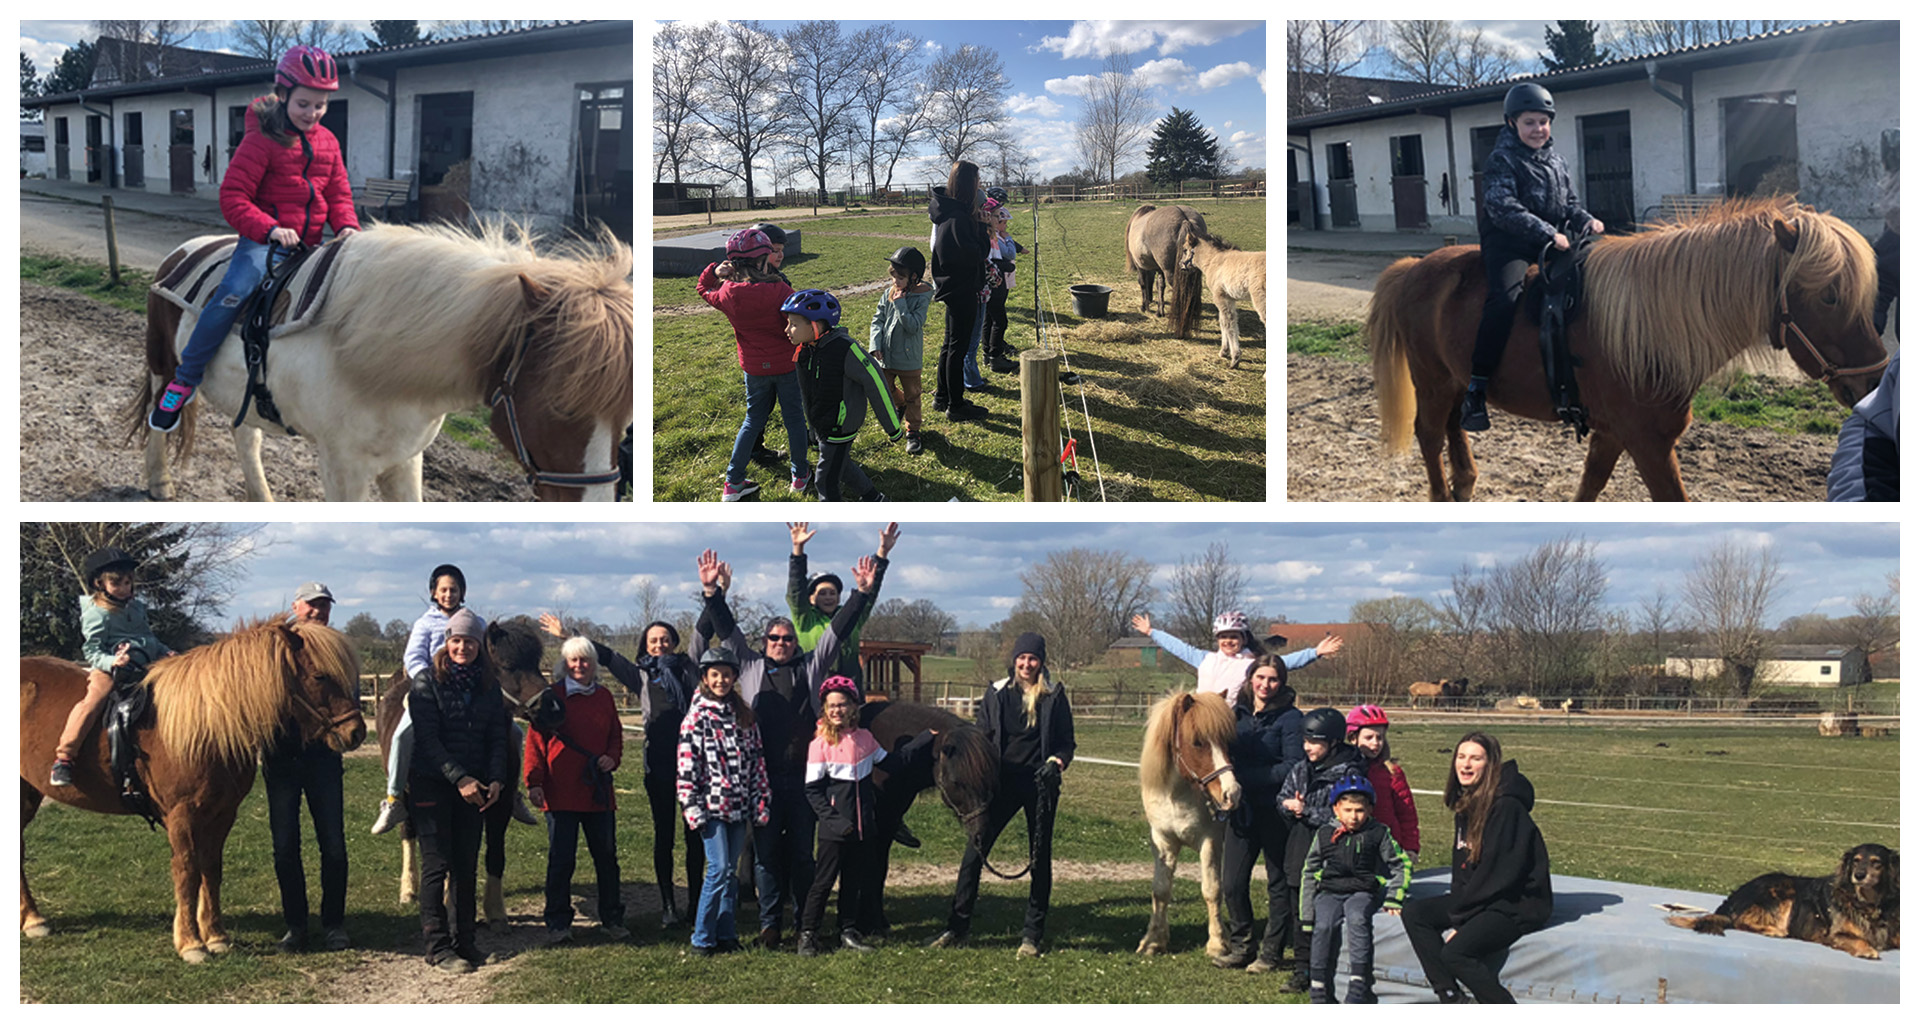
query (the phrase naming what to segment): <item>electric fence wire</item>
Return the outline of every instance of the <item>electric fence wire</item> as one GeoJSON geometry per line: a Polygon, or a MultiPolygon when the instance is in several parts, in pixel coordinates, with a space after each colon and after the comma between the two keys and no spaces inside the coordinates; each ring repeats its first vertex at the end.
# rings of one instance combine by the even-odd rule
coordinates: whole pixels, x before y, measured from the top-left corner
{"type": "MultiPolygon", "coordinates": [[[[1039,226],[1039,203],[1036,196],[1033,207],[1032,218],[1034,250],[1035,310],[1036,336],[1042,352],[1052,352],[1060,357],[1063,370],[1071,372],[1071,365],[1064,343],[1052,291],[1041,288],[1044,278],[1040,253],[1039,226]],[[1043,306],[1041,296],[1043,290],[1047,297],[1043,306]]],[[[1095,483],[1102,503],[1108,500],[1083,378],[1077,378],[1082,418],[1085,423],[1089,454],[1093,463],[1095,483]]],[[[1066,441],[1059,446],[1059,457],[1065,458],[1072,449],[1071,407],[1067,399],[1066,388],[1062,386],[1059,398],[1061,405],[1061,427],[1066,441]]],[[[1057,209],[1052,212],[1053,225],[1069,263],[1074,263],[1066,237],[1065,226],[1059,221],[1057,209]]],[[[1078,270],[1076,262],[1071,275],[1078,276],[1078,270]]]]}

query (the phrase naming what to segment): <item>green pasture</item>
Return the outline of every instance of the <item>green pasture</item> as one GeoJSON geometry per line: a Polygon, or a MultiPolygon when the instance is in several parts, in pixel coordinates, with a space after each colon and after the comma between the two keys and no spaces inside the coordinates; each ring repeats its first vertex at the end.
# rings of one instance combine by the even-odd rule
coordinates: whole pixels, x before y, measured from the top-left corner
{"type": "MultiPolygon", "coordinates": [[[[1267,354],[1264,328],[1250,310],[1241,311],[1242,363],[1233,371],[1220,359],[1217,312],[1210,301],[1186,342],[1171,338],[1163,318],[1138,312],[1138,284],[1125,267],[1124,232],[1133,204],[1081,203],[1039,207],[1038,242],[1042,305],[1085,388],[1067,388],[1067,424],[1077,438],[1083,501],[1100,497],[1086,431],[1089,416],[1108,500],[1255,501],[1265,499],[1267,354]],[[1078,283],[1102,283],[1115,288],[1105,320],[1077,319],[1067,288],[1078,283]]],[[[696,294],[694,276],[654,278],[654,456],[656,501],[716,501],[730,448],[744,413],[744,393],[731,330],[696,294]]],[[[854,446],[853,456],[893,500],[1019,500],[1022,495],[1018,375],[987,372],[991,391],[973,396],[991,410],[989,419],[956,425],[932,411],[935,367],[943,333],[944,308],[935,304],[925,325],[925,453],[911,457],[870,428],[854,446]]],[[[798,223],[806,251],[783,268],[796,287],[832,290],[843,303],[843,323],[863,346],[886,272],[885,258],[904,244],[927,250],[929,225],[924,212],[832,216],[798,223]]],[[[1011,232],[1027,248],[1009,304],[1009,341],[1020,351],[1035,347],[1033,207],[1016,209],[1011,232]]],[[[1266,247],[1263,201],[1195,201],[1212,231],[1245,250],[1266,247]]],[[[784,468],[754,465],[748,475],[762,486],[758,500],[792,500],[784,468]]],[[[778,450],[788,447],[776,414],[767,443],[778,450]]]]}
{"type": "MultiPolygon", "coordinates": [[[[1133,954],[1148,914],[1149,845],[1133,769],[1081,761],[1068,772],[1055,836],[1056,879],[1046,958],[1015,961],[1026,884],[984,884],[972,947],[949,952],[919,947],[943,927],[951,883],[890,886],[888,904],[896,938],[872,956],[833,955],[814,961],[762,950],[708,961],[686,955],[687,926],[662,930],[654,913],[633,912],[630,943],[608,943],[582,916],[571,946],[518,952],[492,981],[491,998],[504,1002],[1284,1002],[1276,977],[1215,970],[1204,958],[1205,919],[1196,881],[1177,882],[1172,921],[1176,954],[1148,962],[1133,954]]],[[[1537,787],[1536,814],[1558,873],[1721,893],[1767,870],[1824,875],[1844,848],[1864,841],[1898,844],[1899,739],[1817,739],[1812,730],[1511,725],[1483,721],[1537,787]]],[[[262,789],[249,796],[227,848],[224,901],[237,951],[200,966],[186,966],[172,952],[169,930],[172,901],[166,838],[130,818],[100,816],[48,804],[25,834],[25,872],[54,931],[45,940],[22,940],[19,977],[23,1000],[94,1002],[264,1002],[325,1000],[332,981],[362,968],[367,949],[413,956],[419,951],[418,914],[394,901],[399,854],[395,837],[366,834],[382,784],[377,759],[358,755],[347,760],[347,840],[352,867],[347,926],[357,950],[289,956],[274,952],[281,928],[262,789]]],[[[636,750],[619,773],[619,844],[628,907],[653,900],[650,831],[636,750]]],[[[960,832],[950,813],[929,794],[917,803],[909,822],[925,843],[921,851],[894,850],[895,876],[918,867],[948,881],[960,858],[960,832]]],[[[1440,790],[1453,744],[1467,724],[1394,726],[1392,745],[1416,790],[1440,790]]],[[[511,827],[506,896],[516,930],[536,930],[545,843],[542,829],[511,827]]],[[[1081,758],[1136,760],[1141,726],[1083,721],[1078,728],[1081,758]]],[[[1417,795],[1429,865],[1441,862],[1451,825],[1437,795],[1417,795]]],[[[1017,842],[995,848],[995,866],[1015,871],[1024,860],[1017,842]]],[[[582,850],[575,903],[590,906],[591,868],[582,850]]],[[[317,913],[317,856],[309,844],[304,854],[317,913]]]]}

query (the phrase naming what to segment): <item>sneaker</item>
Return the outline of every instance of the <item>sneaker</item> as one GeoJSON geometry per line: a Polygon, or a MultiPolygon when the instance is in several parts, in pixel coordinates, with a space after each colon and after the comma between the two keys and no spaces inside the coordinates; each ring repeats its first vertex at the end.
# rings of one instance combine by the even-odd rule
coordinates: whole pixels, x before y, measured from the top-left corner
{"type": "Polygon", "coordinates": [[[1280,964],[1276,961],[1263,958],[1259,958],[1246,966],[1245,971],[1250,974],[1263,974],[1275,971],[1280,968],[1280,964]]]}
{"type": "Polygon", "coordinates": [[[889,502],[890,500],[885,494],[876,489],[860,499],[862,502],[889,502]]]}
{"type": "Polygon", "coordinates": [[[449,955],[432,965],[442,972],[453,975],[461,975],[473,973],[475,969],[475,965],[459,955],[449,955]]]}
{"type": "Polygon", "coordinates": [[[910,455],[919,454],[924,451],[924,445],[919,435],[915,434],[908,434],[905,439],[905,452],[910,455]]]}
{"type": "Polygon", "coordinates": [[[737,484],[727,481],[723,485],[722,502],[737,502],[756,493],[759,489],[757,483],[750,480],[737,484]]]}
{"type": "Polygon", "coordinates": [[[681,918],[676,911],[673,906],[668,904],[661,916],[661,924],[662,928],[671,927],[681,923],[681,918]]]}
{"type": "Polygon", "coordinates": [[[50,784],[55,787],[71,787],[73,783],[71,762],[57,759],[51,770],[50,784]]]}
{"type": "Polygon", "coordinates": [[[1030,959],[1039,958],[1042,954],[1038,945],[1033,939],[1023,938],[1016,954],[1017,958],[1024,959],[1030,959]]]}
{"type": "Polygon", "coordinates": [[[803,493],[811,487],[813,482],[811,474],[803,474],[803,475],[792,477],[790,484],[790,490],[795,493],[803,493]]]}
{"type": "Polygon", "coordinates": [[[811,931],[803,931],[799,939],[797,951],[800,957],[816,957],[823,951],[818,940],[816,933],[811,931]]]}
{"type": "Polygon", "coordinates": [[[841,937],[841,945],[844,949],[858,953],[869,953],[874,951],[874,947],[866,943],[863,936],[856,930],[850,928],[842,930],[841,937]]]}
{"type": "Polygon", "coordinates": [[[333,927],[325,930],[323,937],[323,948],[328,951],[333,952],[341,951],[349,948],[351,944],[350,937],[343,927],[333,927]]]}
{"type": "Polygon", "coordinates": [[[968,402],[950,408],[947,414],[949,421],[956,422],[962,422],[983,419],[990,415],[985,407],[975,403],[968,402]]]}
{"type": "Polygon", "coordinates": [[[1460,408],[1460,425],[1463,430],[1473,432],[1481,432],[1490,428],[1490,420],[1487,409],[1485,390],[1469,388],[1460,408]]]}
{"type": "Polygon", "coordinates": [[[307,947],[307,936],[303,930],[294,930],[290,929],[277,941],[277,949],[284,954],[294,954],[306,952],[307,947]]]}
{"type": "Polygon", "coordinates": [[[532,825],[539,824],[539,820],[525,802],[521,792],[516,788],[513,793],[511,804],[511,815],[514,820],[523,824],[532,825]]]}
{"type": "Polygon", "coordinates": [[[949,929],[944,931],[927,943],[927,948],[938,949],[961,948],[967,944],[967,936],[949,929]]]}
{"type": "Polygon", "coordinates": [[[692,945],[690,948],[693,955],[703,957],[712,957],[721,952],[717,946],[708,946],[692,945]]]}
{"type": "Polygon", "coordinates": [[[1249,967],[1253,959],[1249,953],[1229,953],[1211,956],[1209,961],[1217,968],[1235,970],[1241,970],[1249,967]]]}
{"type": "Polygon", "coordinates": [[[405,810],[398,798],[389,795],[382,803],[379,813],[371,828],[371,834],[380,835],[392,830],[404,821],[407,815],[405,810]]]}
{"type": "Polygon", "coordinates": [[[149,427],[160,432],[171,432],[176,429],[185,406],[192,401],[196,393],[196,388],[171,380],[165,387],[148,419],[149,427]]]}
{"type": "Polygon", "coordinates": [[[631,937],[631,931],[620,924],[602,924],[601,929],[602,934],[615,941],[623,941],[631,937]]]}

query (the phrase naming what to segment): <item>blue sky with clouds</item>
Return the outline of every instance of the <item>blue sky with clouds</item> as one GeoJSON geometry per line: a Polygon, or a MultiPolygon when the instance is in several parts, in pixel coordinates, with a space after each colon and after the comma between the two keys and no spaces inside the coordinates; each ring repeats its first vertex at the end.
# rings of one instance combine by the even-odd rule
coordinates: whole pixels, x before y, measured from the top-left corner
{"type": "MultiPolygon", "coordinates": [[[[1677,597],[1685,573],[1699,554],[1721,539],[1773,546],[1784,572],[1776,619],[1811,612],[1845,615],[1854,594],[1883,591],[1888,574],[1898,571],[1898,533],[1895,524],[1736,524],[1560,523],[1416,524],[1107,523],[1043,524],[995,522],[974,524],[905,523],[882,597],[931,598],[966,625],[1001,619],[1020,597],[1020,572],[1054,551],[1078,547],[1125,550],[1152,561],[1162,572],[1222,541],[1246,568],[1254,605],[1301,622],[1344,621],[1354,601],[1399,594],[1433,599],[1448,591],[1450,575],[1463,564],[1485,566],[1522,557],[1538,545],[1572,533],[1593,542],[1609,573],[1608,605],[1629,612],[1661,586],[1677,597]]],[[[464,567],[476,609],[491,616],[559,609],[617,626],[632,617],[634,588],[648,576],[691,605],[697,552],[710,545],[735,566],[737,592],[777,603],[784,589],[788,535],[783,524],[630,523],[269,524],[256,533],[244,580],[227,612],[230,619],[285,607],[300,581],[322,579],[341,599],[336,624],[363,610],[382,621],[415,618],[424,607],[427,571],[444,560],[464,567]]],[[[814,570],[842,571],[875,546],[880,522],[824,525],[808,549],[814,570]]]]}

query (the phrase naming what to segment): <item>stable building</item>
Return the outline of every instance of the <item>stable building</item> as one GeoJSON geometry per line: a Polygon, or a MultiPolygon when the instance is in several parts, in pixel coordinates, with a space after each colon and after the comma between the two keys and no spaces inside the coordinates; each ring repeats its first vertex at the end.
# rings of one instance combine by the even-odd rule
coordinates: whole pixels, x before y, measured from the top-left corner
{"type": "MultiPolygon", "coordinates": [[[[404,194],[406,207],[416,216],[462,219],[469,213],[508,216],[545,229],[602,222],[628,241],[632,236],[634,129],[632,21],[578,21],[479,35],[337,53],[342,82],[322,122],[337,137],[357,197],[376,179],[404,194]]],[[[151,63],[156,76],[128,82],[119,62],[97,62],[92,86],[75,92],[22,99],[22,107],[43,109],[51,177],[115,188],[213,196],[243,133],[247,105],[273,88],[273,62],[187,50],[151,63]]]]}
{"type": "MultiPolygon", "coordinates": [[[[1856,646],[1826,645],[1780,645],[1774,649],[1759,669],[1759,679],[1770,685],[1808,687],[1833,687],[1859,685],[1871,681],[1866,651],[1856,646]]],[[[1723,671],[1723,661],[1704,648],[1691,648],[1678,651],[1666,659],[1667,675],[1702,680],[1717,678],[1723,671]]]]}
{"type": "Polygon", "coordinates": [[[1290,227],[1296,230],[1420,231],[1474,236],[1481,168],[1503,125],[1503,96],[1517,82],[1538,82],[1555,97],[1554,146],[1566,163],[1582,203],[1612,229],[1645,222],[1713,198],[1797,192],[1801,201],[1845,219],[1872,237],[1886,211],[1885,180],[1897,164],[1899,113],[1899,23],[1895,21],[1833,22],[1462,88],[1289,118],[1290,227]]]}

